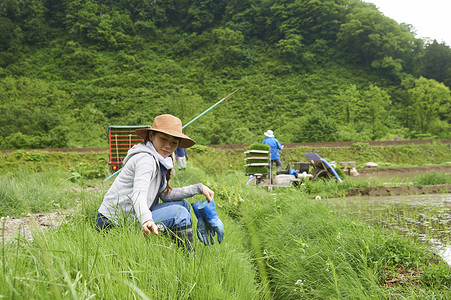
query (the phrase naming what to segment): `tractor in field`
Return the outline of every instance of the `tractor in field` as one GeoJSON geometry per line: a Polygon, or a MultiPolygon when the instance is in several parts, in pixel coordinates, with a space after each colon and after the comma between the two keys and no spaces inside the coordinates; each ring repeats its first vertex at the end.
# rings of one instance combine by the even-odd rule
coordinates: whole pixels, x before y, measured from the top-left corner
{"type": "Polygon", "coordinates": [[[342,180],[334,168],[326,159],[322,158],[316,153],[308,153],[304,155],[308,162],[295,162],[291,164],[288,164],[286,169],[277,172],[274,177],[269,157],[269,151],[255,150],[248,150],[245,152],[246,156],[246,175],[249,176],[248,184],[253,184],[263,186],[270,188],[275,187],[300,186],[304,180],[316,180],[319,178],[334,178],[341,182],[342,180]]]}

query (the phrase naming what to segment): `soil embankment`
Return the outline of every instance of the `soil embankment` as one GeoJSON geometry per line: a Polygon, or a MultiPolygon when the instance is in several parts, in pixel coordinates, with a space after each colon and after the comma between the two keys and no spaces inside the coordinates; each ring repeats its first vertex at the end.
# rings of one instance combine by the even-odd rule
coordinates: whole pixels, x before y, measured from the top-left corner
{"type": "MultiPolygon", "coordinates": [[[[419,194],[428,194],[451,193],[451,184],[443,184],[439,185],[408,186],[376,186],[364,188],[354,188],[347,191],[346,196],[387,196],[419,194]]],[[[381,177],[384,176],[396,177],[411,176],[415,176],[428,173],[436,172],[440,173],[451,174],[451,165],[435,165],[431,166],[398,167],[374,168],[370,168],[358,170],[359,174],[366,177],[375,176],[381,177]]]]}
{"type": "Polygon", "coordinates": [[[388,196],[405,195],[409,195],[432,194],[436,194],[447,193],[451,192],[451,184],[443,184],[439,185],[434,185],[412,186],[397,186],[393,187],[381,186],[376,186],[359,189],[360,188],[354,188],[347,191],[346,196],[388,196]]]}
{"type": "Polygon", "coordinates": [[[401,167],[392,167],[376,168],[358,169],[360,176],[390,176],[394,177],[397,176],[402,177],[403,175],[414,176],[434,172],[451,174],[451,165],[432,165],[428,166],[423,166],[401,167]]]}

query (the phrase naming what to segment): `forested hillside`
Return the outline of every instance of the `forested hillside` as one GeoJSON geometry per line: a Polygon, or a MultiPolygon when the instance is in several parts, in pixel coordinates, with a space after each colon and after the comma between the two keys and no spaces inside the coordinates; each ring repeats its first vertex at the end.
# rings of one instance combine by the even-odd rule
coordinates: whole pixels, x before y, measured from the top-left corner
{"type": "Polygon", "coordinates": [[[108,125],[150,125],[154,116],[165,112],[177,115],[186,123],[235,89],[240,90],[187,128],[186,133],[202,144],[237,144],[261,141],[265,130],[272,128],[281,142],[332,141],[362,141],[388,139],[398,136],[406,139],[425,138],[451,138],[450,112],[451,50],[448,45],[416,38],[414,28],[386,17],[373,5],[357,0],[104,0],[0,0],[0,148],[106,147],[108,125]]]}

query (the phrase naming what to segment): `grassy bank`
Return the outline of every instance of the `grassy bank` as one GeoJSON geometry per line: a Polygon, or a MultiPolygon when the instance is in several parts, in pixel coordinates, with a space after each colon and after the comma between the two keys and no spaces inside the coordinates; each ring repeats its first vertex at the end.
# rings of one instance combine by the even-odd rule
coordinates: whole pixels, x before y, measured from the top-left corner
{"type": "MultiPolygon", "coordinates": [[[[364,168],[366,162],[375,162],[381,167],[412,166],[434,165],[447,164],[451,164],[451,151],[447,144],[436,143],[417,145],[403,145],[373,146],[366,143],[356,143],[349,147],[308,147],[302,146],[290,148],[286,148],[281,151],[281,158],[284,169],[288,163],[299,162],[307,162],[304,154],[314,152],[331,162],[342,162],[355,161],[357,169],[364,168]]],[[[219,174],[228,170],[235,170],[244,172],[245,168],[244,153],[245,149],[225,149],[211,148],[203,146],[195,146],[188,151],[189,158],[193,164],[205,170],[210,174],[219,174]]]]}
{"type": "Polygon", "coordinates": [[[277,299],[389,299],[393,298],[404,299],[413,299],[418,296],[432,299],[451,296],[449,286],[451,278],[449,266],[443,263],[435,264],[437,258],[427,247],[415,244],[412,240],[384,232],[353,219],[337,216],[332,205],[300,196],[295,190],[282,192],[277,192],[267,196],[252,197],[252,201],[247,201],[243,210],[247,219],[251,219],[254,227],[259,229],[257,238],[262,246],[263,256],[273,292],[277,299]]]}
{"type": "MultiPolygon", "coordinates": [[[[337,213],[332,205],[311,199],[318,193],[338,193],[346,187],[357,184],[346,180],[340,185],[333,181],[309,183],[305,189],[279,189],[271,192],[246,186],[246,178],[240,170],[245,161],[242,152],[233,152],[199,147],[190,152],[188,170],[184,172],[177,172],[171,185],[178,186],[202,182],[214,189],[217,208],[226,228],[225,240],[222,244],[205,247],[195,238],[196,253],[188,257],[167,236],[144,238],[138,227],[118,228],[105,236],[98,234],[93,228],[96,211],[111,181],[104,182],[106,167],[102,152],[89,154],[25,152],[2,154],[3,159],[0,200],[6,210],[19,203],[14,209],[18,215],[39,211],[46,211],[69,207],[78,208],[63,226],[51,229],[42,234],[36,230],[32,242],[20,236],[2,245],[0,253],[0,296],[7,298],[53,299],[66,298],[219,299],[416,299],[451,298],[451,268],[426,247],[410,240],[337,213]]],[[[445,151],[440,145],[430,145],[436,155],[445,151]]],[[[422,150],[415,152],[423,157],[424,146],[417,146],[422,150]]],[[[411,156],[416,162],[425,158],[411,156]]],[[[192,201],[202,200],[202,196],[196,196],[192,201]]]]}

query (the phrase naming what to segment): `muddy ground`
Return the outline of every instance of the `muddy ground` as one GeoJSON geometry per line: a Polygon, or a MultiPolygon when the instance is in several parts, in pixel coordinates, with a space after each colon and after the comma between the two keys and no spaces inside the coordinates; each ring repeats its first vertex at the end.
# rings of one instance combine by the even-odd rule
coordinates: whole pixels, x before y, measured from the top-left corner
{"type": "Polygon", "coordinates": [[[440,185],[434,185],[412,186],[397,186],[393,187],[383,186],[377,186],[360,189],[358,188],[354,188],[347,191],[347,196],[385,196],[408,195],[431,194],[438,194],[447,193],[451,192],[451,184],[442,184],[440,185]]]}
{"type": "MultiPolygon", "coordinates": [[[[0,243],[11,239],[18,234],[29,240],[32,239],[31,229],[38,228],[42,231],[59,225],[67,219],[67,216],[71,214],[75,209],[71,210],[60,211],[49,213],[43,213],[35,214],[20,218],[10,217],[1,217],[0,224],[4,233],[0,237],[0,243]]],[[[352,189],[348,191],[347,196],[385,196],[411,194],[429,194],[451,192],[451,184],[446,185],[424,186],[399,186],[395,187],[379,186],[362,189],[352,189]]],[[[439,166],[400,167],[377,168],[371,169],[371,168],[359,170],[360,177],[381,176],[413,176],[433,172],[446,173],[451,174],[451,165],[441,165],[439,166]]]]}

